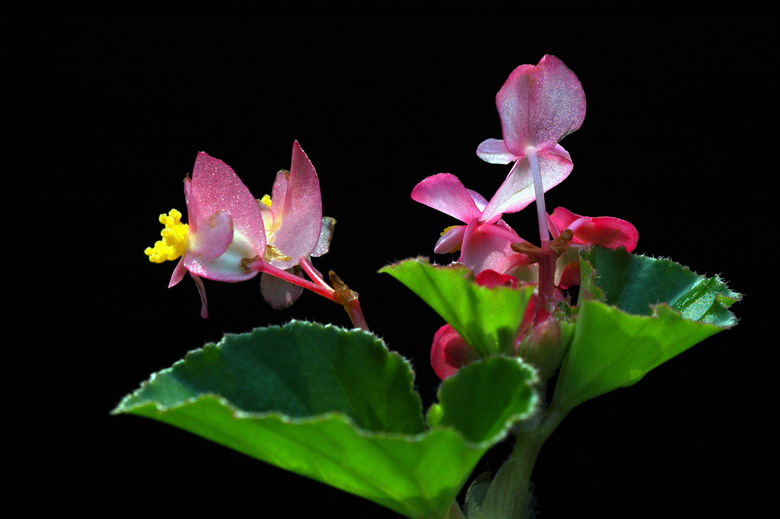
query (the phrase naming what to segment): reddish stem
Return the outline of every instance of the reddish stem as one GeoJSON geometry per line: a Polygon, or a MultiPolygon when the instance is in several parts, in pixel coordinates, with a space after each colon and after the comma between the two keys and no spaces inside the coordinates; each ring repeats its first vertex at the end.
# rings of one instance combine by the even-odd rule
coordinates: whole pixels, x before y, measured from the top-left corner
{"type": "Polygon", "coordinates": [[[554,251],[550,249],[548,241],[540,256],[538,263],[538,277],[539,283],[538,288],[539,304],[537,308],[535,319],[535,323],[538,324],[543,321],[552,313],[553,309],[554,279],[556,259],[556,255],[554,251]]]}
{"type": "Polygon", "coordinates": [[[350,319],[354,326],[361,329],[365,331],[370,331],[362,311],[359,300],[356,299],[351,302],[343,305],[350,319]]]}
{"type": "Polygon", "coordinates": [[[363,315],[361,307],[358,298],[358,293],[350,289],[339,277],[335,272],[331,270],[329,276],[332,284],[335,288],[335,301],[339,303],[343,306],[354,326],[366,331],[370,331],[363,315]]]}
{"type": "Polygon", "coordinates": [[[245,266],[248,268],[260,272],[264,272],[295,285],[299,286],[312,291],[332,301],[336,302],[334,289],[326,284],[320,284],[309,281],[286,271],[273,266],[266,262],[259,259],[256,259],[245,266]]]}
{"type": "Polygon", "coordinates": [[[331,281],[336,287],[335,289],[326,283],[321,275],[313,266],[307,258],[300,257],[299,264],[304,271],[313,281],[309,281],[286,271],[273,266],[259,258],[247,263],[244,267],[260,272],[266,273],[293,284],[312,291],[326,298],[343,306],[354,327],[370,331],[358,300],[358,294],[350,289],[331,271],[331,281]]]}

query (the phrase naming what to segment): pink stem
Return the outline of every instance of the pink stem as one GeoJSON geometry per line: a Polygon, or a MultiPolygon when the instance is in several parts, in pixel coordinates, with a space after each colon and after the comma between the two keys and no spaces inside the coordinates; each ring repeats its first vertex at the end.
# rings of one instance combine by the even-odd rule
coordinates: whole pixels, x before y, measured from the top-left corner
{"type": "Polygon", "coordinates": [[[354,326],[363,330],[370,332],[370,330],[368,326],[362,311],[359,300],[356,299],[344,305],[343,305],[351,321],[354,326]]]}
{"type": "Polygon", "coordinates": [[[554,286],[555,254],[550,247],[550,234],[548,226],[544,194],[543,180],[536,150],[532,145],[525,149],[528,159],[533,179],[536,199],[536,205],[542,253],[538,263],[539,273],[539,287],[538,291],[541,303],[538,308],[536,318],[537,322],[542,319],[543,314],[552,311],[552,305],[554,286]],[[540,310],[546,310],[542,315],[540,310]]]}
{"type": "MultiPolygon", "coordinates": [[[[364,316],[359,302],[356,298],[345,301],[341,300],[338,292],[325,282],[321,275],[313,266],[308,258],[300,257],[299,264],[306,273],[313,281],[309,281],[271,265],[259,259],[246,265],[247,268],[266,273],[312,291],[326,298],[343,306],[354,327],[370,331],[364,316]]],[[[356,293],[348,291],[356,297],[356,293]]]]}
{"type": "Polygon", "coordinates": [[[525,151],[528,158],[533,179],[536,199],[536,207],[540,234],[541,246],[543,250],[547,250],[549,246],[550,235],[547,223],[547,216],[544,195],[544,189],[539,162],[536,150],[533,146],[529,146],[525,151]]]}
{"type": "Polygon", "coordinates": [[[303,256],[299,258],[299,264],[307,275],[317,284],[330,288],[330,286],[324,280],[320,272],[316,270],[309,259],[303,256]]]}
{"type": "Polygon", "coordinates": [[[264,272],[295,285],[302,287],[318,294],[330,300],[335,302],[335,291],[329,286],[325,284],[324,286],[304,279],[286,271],[273,266],[266,262],[261,260],[256,260],[246,265],[247,268],[260,272],[264,272]]]}

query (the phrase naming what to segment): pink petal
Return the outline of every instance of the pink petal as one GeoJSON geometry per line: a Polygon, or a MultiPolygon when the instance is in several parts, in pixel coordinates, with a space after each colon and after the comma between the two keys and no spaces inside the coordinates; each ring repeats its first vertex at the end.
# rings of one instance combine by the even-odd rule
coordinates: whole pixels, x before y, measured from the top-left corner
{"type": "Polygon", "coordinates": [[[558,271],[556,271],[556,277],[559,278],[556,283],[559,288],[564,290],[574,286],[580,285],[581,279],[581,274],[579,261],[575,261],[558,267],[558,271]]]}
{"type": "Polygon", "coordinates": [[[635,227],[630,223],[622,219],[611,217],[594,217],[588,222],[577,229],[574,233],[574,242],[600,245],[609,248],[625,247],[628,252],[632,252],[635,249],[638,242],[638,233],[635,227]]]}
{"type": "Polygon", "coordinates": [[[519,284],[519,279],[513,276],[497,272],[491,269],[488,269],[481,272],[476,276],[475,281],[478,285],[489,288],[504,287],[518,288],[519,284]]]}
{"type": "Polygon", "coordinates": [[[478,157],[487,162],[493,164],[508,164],[518,159],[518,156],[508,151],[503,140],[490,138],[484,141],[478,146],[477,151],[478,157]]]}
{"type": "Polygon", "coordinates": [[[187,272],[187,270],[184,265],[184,260],[182,257],[177,264],[173,272],[169,282],[168,289],[178,284],[183,278],[187,272]]]}
{"type": "Polygon", "coordinates": [[[449,173],[440,173],[426,178],[417,184],[412,191],[411,198],[416,201],[445,213],[465,223],[475,218],[479,218],[481,214],[472,196],[457,177],[449,173]]]}
{"type": "MultiPolygon", "coordinates": [[[[485,222],[491,222],[500,218],[502,214],[518,212],[526,207],[535,200],[535,193],[532,175],[528,159],[523,157],[510,172],[504,182],[496,192],[483,212],[481,220],[485,222]]],[[[566,150],[558,145],[551,149],[538,154],[543,186],[545,192],[562,182],[571,172],[573,165],[566,150]]]]}
{"type": "Polygon", "coordinates": [[[233,223],[230,213],[223,211],[219,211],[210,217],[205,223],[202,221],[196,232],[190,233],[189,238],[189,252],[201,256],[206,260],[211,261],[215,260],[227,250],[234,238],[233,223]]]}
{"type": "MultiPolygon", "coordinates": [[[[292,258],[286,261],[280,260],[273,260],[271,265],[283,269],[290,268],[298,263],[298,258],[310,255],[317,245],[320,237],[322,225],[322,204],[319,181],[315,168],[296,140],[293,145],[291,168],[285,191],[282,214],[275,213],[275,218],[281,218],[281,225],[276,233],[273,245],[279,249],[282,253],[292,258]]],[[[276,198],[272,198],[274,206],[277,202],[276,198]]]]}
{"type": "Polygon", "coordinates": [[[505,147],[511,153],[521,157],[528,146],[533,146],[539,151],[551,148],[565,136],[579,128],[584,120],[586,105],[584,92],[580,83],[575,74],[559,59],[550,55],[545,55],[537,66],[523,65],[513,71],[496,96],[496,102],[501,120],[505,147]]]}
{"type": "Polygon", "coordinates": [[[201,277],[213,280],[227,282],[236,282],[251,279],[257,275],[257,271],[243,268],[241,260],[247,256],[243,254],[240,255],[228,250],[225,254],[212,261],[197,255],[188,253],[183,258],[184,265],[190,273],[201,277]]]}
{"type": "Polygon", "coordinates": [[[435,244],[434,252],[440,254],[445,254],[454,252],[461,249],[464,234],[466,230],[466,226],[454,226],[444,233],[435,244]]]}
{"type": "Polygon", "coordinates": [[[273,185],[271,198],[272,200],[272,205],[270,208],[274,221],[280,221],[283,217],[285,213],[285,208],[287,200],[287,189],[289,181],[290,172],[285,170],[278,171],[273,185]]]}
{"type": "Polygon", "coordinates": [[[502,219],[494,223],[482,225],[480,228],[482,232],[489,233],[502,238],[510,243],[520,243],[525,241],[507,224],[502,219]]]}
{"type": "Polygon", "coordinates": [[[461,255],[459,261],[471,269],[477,274],[487,269],[491,269],[503,274],[513,263],[516,255],[511,249],[511,243],[504,236],[500,236],[485,230],[484,227],[491,224],[481,224],[476,220],[472,220],[467,227],[463,239],[461,255]]]}
{"type": "Polygon", "coordinates": [[[441,327],[434,336],[431,351],[431,364],[436,374],[443,380],[457,373],[461,367],[470,363],[477,359],[478,355],[470,345],[448,324],[441,327]]]}
{"type": "Polygon", "coordinates": [[[264,255],[266,243],[262,216],[256,200],[248,189],[230,167],[219,159],[214,158],[201,151],[196,158],[192,179],[187,196],[190,213],[195,210],[194,220],[189,221],[192,230],[196,231],[204,224],[204,220],[221,211],[227,211],[232,218],[234,232],[240,234],[250,243],[254,253],[251,257],[264,255]]]}
{"type": "MultiPolygon", "coordinates": [[[[261,275],[260,287],[261,293],[266,302],[274,309],[283,309],[292,305],[302,294],[303,288],[265,273],[261,275]]],[[[303,277],[301,273],[296,273],[297,276],[303,277]]]]}
{"type": "Polygon", "coordinates": [[[583,245],[599,245],[609,248],[624,247],[629,253],[635,249],[638,242],[638,232],[634,225],[624,220],[613,217],[589,217],[576,214],[562,207],[558,207],[548,218],[558,229],[558,234],[567,228],[574,232],[572,243],[583,245]]]}
{"type": "Polygon", "coordinates": [[[555,238],[562,232],[567,229],[577,220],[582,217],[563,207],[558,207],[552,212],[554,213],[548,215],[548,223],[552,234],[555,238]]]}
{"type": "Polygon", "coordinates": [[[488,202],[484,197],[475,191],[467,188],[467,191],[471,197],[479,211],[483,211],[486,206],[487,206],[488,202]]]}

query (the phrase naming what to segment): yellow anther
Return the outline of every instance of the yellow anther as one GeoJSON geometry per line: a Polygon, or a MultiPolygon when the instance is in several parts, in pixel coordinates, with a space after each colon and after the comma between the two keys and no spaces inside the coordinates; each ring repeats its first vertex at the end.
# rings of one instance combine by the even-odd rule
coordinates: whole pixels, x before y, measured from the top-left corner
{"type": "Polygon", "coordinates": [[[291,257],[284,254],[278,248],[271,244],[267,244],[265,254],[265,261],[269,262],[272,260],[288,261],[292,259],[291,257]]]}
{"type": "Polygon", "coordinates": [[[272,197],[267,194],[266,194],[258,201],[260,202],[268,206],[268,207],[272,207],[272,197]]]}
{"type": "Polygon", "coordinates": [[[148,256],[150,261],[154,263],[162,263],[166,261],[176,260],[183,255],[186,250],[188,233],[188,225],[181,222],[182,215],[180,211],[173,209],[167,214],[161,214],[158,221],[165,226],[161,232],[162,240],[158,240],[153,247],[147,247],[144,252],[148,256]]]}

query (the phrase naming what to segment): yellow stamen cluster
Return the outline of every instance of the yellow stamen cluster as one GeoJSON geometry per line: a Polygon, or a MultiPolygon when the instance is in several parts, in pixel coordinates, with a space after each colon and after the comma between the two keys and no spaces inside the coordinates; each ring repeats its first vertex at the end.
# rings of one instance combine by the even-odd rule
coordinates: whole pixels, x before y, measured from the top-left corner
{"type": "Polygon", "coordinates": [[[183,255],[186,250],[188,233],[188,225],[181,222],[182,215],[180,211],[173,209],[167,214],[161,214],[158,221],[165,226],[161,232],[162,240],[158,240],[153,247],[147,247],[144,252],[149,258],[150,262],[157,263],[162,263],[166,261],[176,260],[183,255]]]}
{"type": "Polygon", "coordinates": [[[269,207],[272,207],[272,197],[267,194],[266,194],[258,201],[269,207]]]}

